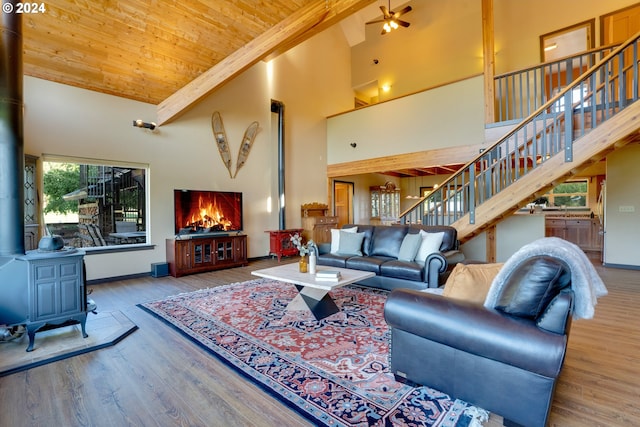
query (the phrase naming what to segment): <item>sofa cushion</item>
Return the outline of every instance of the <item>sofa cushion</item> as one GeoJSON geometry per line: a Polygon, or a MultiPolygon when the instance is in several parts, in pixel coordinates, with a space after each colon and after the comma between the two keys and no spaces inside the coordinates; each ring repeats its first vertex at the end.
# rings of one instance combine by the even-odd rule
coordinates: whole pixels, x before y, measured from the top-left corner
{"type": "Polygon", "coordinates": [[[368,271],[376,273],[378,276],[380,273],[380,266],[386,262],[396,259],[389,257],[372,256],[368,257],[362,256],[363,257],[354,256],[356,257],[351,257],[346,260],[346,268],[354,269],[364,271],[368,271]]]}
{"type": "Polygon", "coordinates": [[[418,232],[422,230],[426,232],[433,233],[443,232],[444,234],[441,246],[439,247],[440,252],[444,252],[458,249],[457,230],[451,226],[437,225],[430,226],[432,225],[411,224],[408,232],[418,232]]]}
{"type": "Polygon", "coordinates": [[[397,260],[391,260],[383,263],[380,267],[380,275],[382,276],[408,280],[420,282],[424,282],[424,270],[423,266],[415,262],[409,262],[397,260]]]}
{"type": "Polygon", "coordinates": [[[445,284],[443,292],[443,296],[467,301],[483,305],[493,280],[504,264],[503,263],[471,264],[458,263],[453,269],[445,284]]]}
{"type": "Polygon", "coordinates": [[[356,226],[350,227],[339,229],[331,229],[331,247],[330,252],[333,253],[337,253],[339,248],[340,237],[340,233],[341,231],[354,233],[356,233],[358,229],[357,225],[356,226]]]}
{"type": "Polygon", "coordinates": [[[340,233],[340,238],[337,254],[341,255],[362,256],[362,243],[366,233],[358,233],[348,232],[341,230],[340,233]]]}
{"type": "Polygon", "coordinates": [[[395,226],[381,226],[374,229],[372,238],[370,256],[379,256],[395,258],[397,259],[404,236],[407,234],[407,227],[395,226]]]}
{"type": "Polygon", "coordinates": [[[570,285],[571,279],[570,270],[564,262],[556,258],[542,255],[529,258],[523,262],[512,272],[506,278],[502,288],[502,292],[497,301],[495,308],[506,313],[517,316],[532,318],[536,319],[553,298],[558,294],[560,290],[570,285]]]}
{"type": "Polygon", "coordinates": [[[316,262],[320,265],[330,266],[335,267],[346,268],[346,260],[351,256],[344,256],[336,254],[330,253],[324,253],[326,254],[319,255],[316,262]]]}
{"type": "Polygon", "coordinates": [[[415,257],[415,260],[421,262],[425,262],[426,258],[432,253],[439,251],[443,241],[444,236],[444,232],[440,232],[432,233],[423,231],[425,230],[420,230],[419,234],[421,237],[421,244],[419,248],[415,257]]]}
{"type": "Polygon", "coordinates": [[[418,250],[422,242],[422,238],[419,234],[415,234],[407,233],[403,239],[399,252],[398,256],[398,260],[403,261],[410,262],[414,261],[418,250]]]}

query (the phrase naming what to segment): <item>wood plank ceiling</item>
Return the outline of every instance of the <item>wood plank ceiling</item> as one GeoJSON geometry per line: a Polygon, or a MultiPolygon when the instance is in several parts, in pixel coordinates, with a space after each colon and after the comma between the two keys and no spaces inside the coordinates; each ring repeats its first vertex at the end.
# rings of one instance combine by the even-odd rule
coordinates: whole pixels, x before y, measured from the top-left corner
{"type": "Polygon", "coordinates": [[[153,104],[158,104],[237,50],[300,9],[318,0],[195,0],[173,1],[143,0],[47,0],[45,13],[23,15],[24,74],[35,77],[153,104]]]}
{"type": "MultiPolygon", "coordinates": [[[[44,13],[23,14],[23,70],[25,75],[152,104],[158,105],[158,122],[162,124],[174,118],[198,100],[241,72],[248,66],[271,55],[281,53],[377,0],[185,0],[181,1],[143,0],[46,0],[44,13]]],[[[463,164],[383,171],[390,176],[405,177],[452,173],[463,164]]]]}

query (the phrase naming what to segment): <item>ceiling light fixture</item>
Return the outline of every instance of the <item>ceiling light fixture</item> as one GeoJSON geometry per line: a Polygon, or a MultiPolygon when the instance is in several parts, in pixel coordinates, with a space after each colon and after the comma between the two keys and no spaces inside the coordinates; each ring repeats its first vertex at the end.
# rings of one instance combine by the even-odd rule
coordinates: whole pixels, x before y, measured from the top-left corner
{"type": "Polygon", "coordinates": [[[390,0],[389,0],[388,7],[384,6],[379,6],[383,14],[381,19],[377,19],[365,23],[368,24],[383,23],[382,32],[381,34],[386,34],[397,28],[401,26],[407,27],[411,24],[409,22],[399,19],[401,15],[404,15],[412,10],[412,6],[407,6],[401,10],[397,12],[391,11],[390,0]]]}

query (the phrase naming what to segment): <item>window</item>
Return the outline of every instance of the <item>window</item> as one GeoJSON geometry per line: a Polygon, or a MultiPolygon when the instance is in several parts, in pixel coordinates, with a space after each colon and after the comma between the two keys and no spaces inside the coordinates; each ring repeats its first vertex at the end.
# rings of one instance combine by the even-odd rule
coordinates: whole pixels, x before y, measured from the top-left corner
{"type": "Polygon", "coordinates": [[[93,247],[116,246],[147,243],[147,196],[146,187],[147,166],[113,162],[105,163],[88,159],[58,158],[49,156],[44,158],[43,167],[44,217],[46,226],[50,233],[61,235],[68,246],[81,247],[93,247]]]}
{"type": "Polygon", "coordinates": [[[575,181],[569,181],[557,186],[549,193],[544,197],[547,197],[550,206],[577,207],[587,207],[588,184],[588,180],[577,180],[575,181]]]}

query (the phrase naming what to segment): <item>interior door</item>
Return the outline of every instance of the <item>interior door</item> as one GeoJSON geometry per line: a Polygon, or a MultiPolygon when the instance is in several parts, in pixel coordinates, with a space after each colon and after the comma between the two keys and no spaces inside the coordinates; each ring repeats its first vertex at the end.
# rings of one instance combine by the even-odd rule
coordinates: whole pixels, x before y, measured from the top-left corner
{"type": "MultiPolygon", "coordinates": [[[[601,26],[601,41],[602,45],[622,43],[637,33],[640,29],[640,4],[633,6],[604,15],[600,18],[601,26]]],[[[626,88],[626,93],[628,98],[632,97],[633,87],[631,83],[633,76],[628,73],[625,80],[626,88]]],[[[629,69],[633,60],[630,52],[624,57],[624,67],[629,69]]],[[[614,75],[618,73],[618,64],[615,63],[612,71],[614,75]]],[[[615,81],[615,86],[614,90],[617,90],[619,82],[615,81]]]]}
{"type": "MultiPolygon", "coordinates": [[[[540,40],[541,58],[543,62],[547,62],[559,60],[563,58],[584,52],[594,47],[594,41],[593,34],[595,30],[595,20],[593,19],[575,25],[548,33],[540,36],[540,40]]],[[[587,64],[573,63],[568,69],[566,61],[562,61],[546,68],[544,73],[545,83],[545,91],[546,99],[553,97],[567,85],[588,69],[587,64]]]]}
{"type": "Polygon", "coordinates": [[[334,181],[334,189],[333,193],[334,207],[334,214],[338,219],[337,227],[341,228],[343,225],[353,223],[354,214],[353,211],[353,201],[354,185],[352,182],[334,181]]]}

